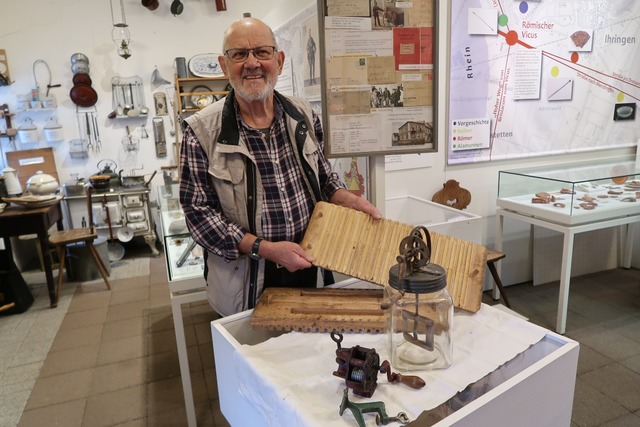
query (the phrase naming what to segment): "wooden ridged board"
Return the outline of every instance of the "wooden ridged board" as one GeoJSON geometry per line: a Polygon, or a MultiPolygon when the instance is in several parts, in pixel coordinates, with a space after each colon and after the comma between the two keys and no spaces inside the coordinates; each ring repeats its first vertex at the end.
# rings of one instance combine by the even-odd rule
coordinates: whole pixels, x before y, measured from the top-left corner
{"type": "MultiPolygon", "coordinates": [[[[314,265],[383,286],[388,285],[388,276],[390,267],[397,263],[396,258],[399,254],[399,245],[402,239],[410,234],[414,226],[387,219],[374,220],[367,214],[355,210],[324,202],[316,204],[308,229],[300,246],[314,258],[314,265]]],[[[442,234],[430,232],[432,243],[431,262],[445,268],[447,275],[447,288],[452,297],[455,306],[467,311],[476,312],[480,308],[484,281],[487,251],[484,246],[442,234]]]]}
{"type": "Polygon", "coordinates": [[[383,299],[383,289],[330,289],[268,288],[263,291],[251,317],[251,327],[262,329],[309,332],[330,332],[334,330],[342,332],[359,332],[376,333],[383,332],[386,326],[385,313],[380,307],[383,299]]]}

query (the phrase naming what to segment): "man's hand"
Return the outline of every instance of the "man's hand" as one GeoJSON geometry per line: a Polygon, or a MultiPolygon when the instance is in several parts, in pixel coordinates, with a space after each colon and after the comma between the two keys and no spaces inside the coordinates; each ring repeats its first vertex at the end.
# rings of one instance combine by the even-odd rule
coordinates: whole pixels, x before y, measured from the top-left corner
{"type": "Polygon", "coordinates": [[[348,207],[369,214],[374,219],[381,219],[382,216],[379,210],[365,198],[357,196],[345,189],[339,189],[334,194],[329,201],[330,202],[344,207],[348,207]]]}
{"type": "Polygon", "coordinates": [[[313,259],[312,257],[305,253],[301,246],[295,243],[286,241],[280,242],[273,242],[263,241],[260,248],[260,255],[269,260],[286,269],[291,272],[311,267],[313,259]]]}

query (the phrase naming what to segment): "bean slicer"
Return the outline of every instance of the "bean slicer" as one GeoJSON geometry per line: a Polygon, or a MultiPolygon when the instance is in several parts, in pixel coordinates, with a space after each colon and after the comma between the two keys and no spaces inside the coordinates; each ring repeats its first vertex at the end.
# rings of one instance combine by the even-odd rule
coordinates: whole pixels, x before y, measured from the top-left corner
{"type": "Polygon", "coordinates": [[[396,373],[392,373],[390,364],[386,360],[380,363],[380,358],[375,349],[366,348],[357,345],[350,348],[342,348],[341,345],[343,338],[342,334],[334,330],[331,334],[331,338],[337,344],[336,355],[336,361],[338,364],[338,369],[332,375],[345,379],[346,386],[352,389],[354,394],[368,398],[372,396],[377,386],[377,377],[379,372],[387,375],[387,379],[390,383],[399,382],[415,389],[419,389],[425,386],[424,380],[417,376],[407,376],[396,373]]]}

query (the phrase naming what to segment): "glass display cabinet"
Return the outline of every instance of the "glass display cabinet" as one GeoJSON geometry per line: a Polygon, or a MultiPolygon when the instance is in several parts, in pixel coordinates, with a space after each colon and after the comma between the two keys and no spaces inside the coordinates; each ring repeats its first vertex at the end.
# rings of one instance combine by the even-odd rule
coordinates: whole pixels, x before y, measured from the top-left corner
{"type": "Polygon", "coordinates": [[[559,164],[542,167],[499,172],[499,177],[496,215],[497,223],[495,241],[496,250],[502,251],[505,217],[563,234],[556,332],[563,334],[566,328],[574,243],[576,235],[596,230],[615,227],[624,227],[625,234],[622,246],[622,267],[630,267],[636,222],[640,222],[640,170],[636,168],[635,158],[631,156],[603,159],[577,163],[559,164]]]}
{"type": "Polygon", "coordinates": [[[640,169],[636,169],[635,158],[626,157],[592,161],[504,171],[499,172],[497,205],[502,208],[566,225],[573,225],[636,214],[640,212],[640,169]]]}
{"type": "Polygon", "coordinates": [[[201,278],[203,274],[204,264],[202,249],[189,235],[184,216],[179,204],[178,195],[178,183],[159,187],[158,200],[166,255],[167,271],[169,282],[197,277],[201,278]]]}
{"type": "Polygon", "coordinates": [[[166,256],[166,262],[173,318],[187,418],[187,426],[192,427],[197,427],[197,422],[190,376],[189,360],[182,313],[182,305],[207,300],[206,285],[203,275],[204,265],[204,260],[201,247],[194,243],[188,232],[184,216],[179,203],[179,184],[163,185],[158,188],[158,203],[166,256]]]}

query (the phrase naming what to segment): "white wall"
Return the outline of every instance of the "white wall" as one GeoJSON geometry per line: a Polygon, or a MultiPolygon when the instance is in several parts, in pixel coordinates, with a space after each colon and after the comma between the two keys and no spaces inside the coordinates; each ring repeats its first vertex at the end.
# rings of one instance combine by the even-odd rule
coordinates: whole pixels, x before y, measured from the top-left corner
{"type": "MultiPolygon", "coordinates": [[[[51,70],[53,84],[60,83],[63,87],[51,90],[58,98],[57,116],[64,129],[66,141],[52,144],[60,178],[64,183],[73,171],[85,177],[97,172],[96,164],[100,159],[109,158],[117,162],[121,155],[120,141],[126,134],[124,127],[128,123],[138,136],[143,119],[109,120],[107,116],[111,110],[111,76],[118,75],[125,77],[136,75],[143,77],[147,105],[153,114],[153,100],[149,77],[157,64],[163,78],[173,80],[173,58],[181,56],[188,59],[197,53],[220,52],[223,32],[231,22],[249,11],[275,28],[311,4],[309,0],[227,1],[227,12],[216,12],[214,0],[183,0],[184,12],[175,18],[169,11],[171,1],[163,0],[156,11],[149,11],[137,0],[124,0],[127,22],[130,26],[132,56],[126,60],[119,57],[111,38],[112,25],[109,0],[0,0],[2,15],[0,27],[0,48],[6,49],[13,83],[10,87],[0,87],[0,103],[7,103],[14,111],[16,107],[16,95],[26,93],[35,85],[32,67],[36,59],[46,60],[51,70]],[[96,106],[103,145],[102,152],[85,160],[71,159],[68,154],[68,140],[79,136],[75,119],[75,106],[69,98],[69,91],[73,86],[69,59],[74,52],[85,53],[90,58],[93,86],[100,96],[96,106]]],[[[438,100],[438,138],[439,152],[434,154],[432,168],[388,172],[384,178],[386,197],[410,194],[429,199],[449,179],[455,179],[471,192],[473,198],[468,210],[485,218],[482,232],[486,244],[493,244],[495,206],[499,170],[528,166],[559,164],[591,157],[590,153],[448,167],[446,163],[448,40],[440,40],[438,100]]],[[[530,244],[527,228],[511,224],[507,226],[506,258],[503,268],[503,280],[508,284],[530,280],[530,244]]],[[[168,158],[156,158],[150,117],[145,123],[150,139],[143,140],[137,162],[147,174],[165,165],[176,164],[170,149],[168,158]]],[[[447,28],[448,12],[445,0],[440,0],[440,28],[447,28]]],[[[41,129],[47,117],[44,113],[32,116],[41,129]]],[[[598,156],[626,154],[624,150],[613,152],[598,152],[598,156]]],[[[4,137],[0,141],[3,151],[10,149],[9,141],[4,137]]],[[[160,186],[163,180],[158,174],[153,183],[160,186]]],[[[168,142],[169,121],[165,118],[168,142]]],[[[21,125],[18,116],[13,126],[21,125]]],[[[114,0],[117,14],[119,0],[114,0]]]]}
{"type": "MultiPolygon", "coordinates": [[[[28,93],[36,85],[32,66],[36,60],[45,60],[51,71],[53,84],[62,84],[60,88],[50,89],[56,96],[59,106],[55,113],[64,131],[66,141],[49,144],[54,150],[60,180],[64,182],[70,179],[70,173],[75,172],[86,178],[97,171],[97,161],[107,158],[119,163],[124,158],[120,140],[126,135],[125,125],[129,125],[135,136],[140,136],[143,123],[150,139],[141,139],[141,149],[137,156],[137,167],[144,167],[144,173],[148,174],[164,165],[176,164],[169,146],[168,158],[156,158],[151,121],[154,114],[150,77],[156,65],[164,78],[173,82],[175,56],[188,59],[196,54],[221,51],[223,33],[230,23],[248,12],[275,27],[307,6],[310,2],[298,0],[228,1],[226,12],[216,12],[215,0],[184,0],[184,13],[174,17],[170,12],[171,1],[163,0],[154,12],[144,8],[139,0],[124,0],[125,11],[131,35],[131,57],[126,60],[118,56],[111,36],[112,24],[109,0],[22,0],[18,1],[0,0],[1,19],[0,28],[0,48],[6,49],[11,77],[14,82],[10,87],[0,87],[0,104],[7,103],[13,112],[17,110],[16,95],[28,93]],[[80,137],[76,120],[76,106],[70,101],[69,92],[73,88],[70,56],[77,51],[89,56],[92,87],[98,92],[97,112],[102,148],[101,152],[86,159],[73,159],[68,155],[69,140],[80,137]],[[141,76],[145,86],[145,101],[151,112],[147,119],[108,119],[107,115],[112,111],[111,79],[115,74],[124,77],[141,76]]],[[[21,126],[25,117],[31,117],[41,131],[51,112],[21,112],[13,118],[13,127],[21,126]]],[[[36,69],[42,91],[46,90],[46,71],[39,65],[36,69]]],[[[8,139],[3,137],[0,141],[3,152],[12,149],[8,139]]],[[[47,146],[43,136],[40,144],[29,144],[18,148],[38,148],[47,146]]],[[[166,139],[171,143],[169,119],[165,116],[166,139]]],[[[116,16],[120,16],[119,0],[113,0],[116,16]]],[[[162,179],[159,173],[153,183],[161,185],[162,179]]],[[[4,156],[1,155],[0,166],[4,168],[4,156]]]]}

